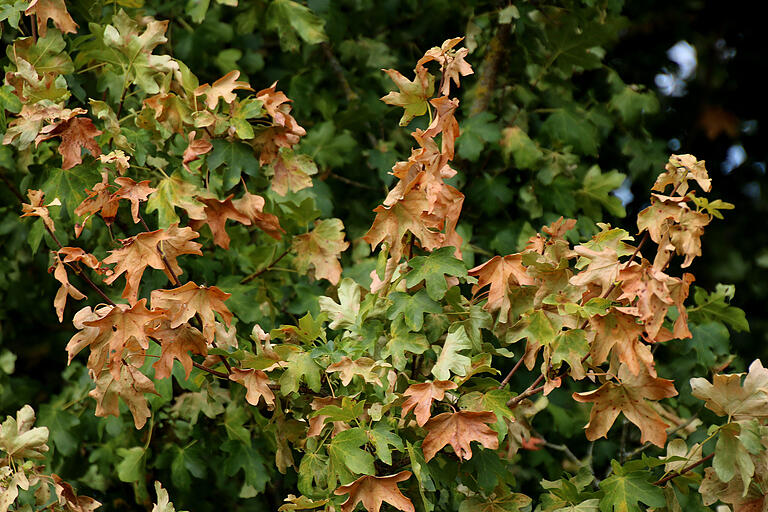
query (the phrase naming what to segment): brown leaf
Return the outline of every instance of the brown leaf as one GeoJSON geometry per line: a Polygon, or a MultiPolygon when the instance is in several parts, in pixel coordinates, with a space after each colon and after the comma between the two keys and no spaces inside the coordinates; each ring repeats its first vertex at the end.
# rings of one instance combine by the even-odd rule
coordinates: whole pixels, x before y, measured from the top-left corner
{"type": "Polygon", "coordinates": [[[269,387],[269,378],[266,373],[260,370],[252,369],[241,370],[233,367],[232,372],[229,376],[230,380],[240,383],[247,388],[246,399],[250,405],[257,406],[260,398],[263,398],[270,410],[274,407],[275,401],[275,395],[269,387]]]}
{"type": "Polygon", "coordinates": [[[272,164],[273,179],[272,177],[272,189],[281,196],[285,196],[288,191],[296,192],[313,186],[310,175],[317,173],[317,168],[315,164],[308,155],[297,154],[290,151],[281,151],[272,164]]]}
{"type": "Polygon", "coordinates": [[[413,409],[418,426],[423,426],[430,419],[431,411],[431,405],[433,400],[443,400],[446,390],[457,389],[457,384],[451,381],[441,381],[437,381],[413,384],[407,388],[403,394],[409,397],[402,405],[402,416],[403,418],[413,409]]]}
{"type": "Polygon", "coordinates": [[[188,147],[184,150],[182,164],[187,171],[192,172],[188,164],[193,161],[197,160],[202,155],[206,154],[212,150],[213,146],[209,140],[205,139],[199,139],[195,140],[196,131],[191,131],[188,135],[188,147]]]}
{"type": "MultiPolygon", "coordinates": [[[[108,357],[110,364],[110,370],[116,380],[119,376],[125,350],[141,354],[149,347],[149,336],[146,329],[149,323],[164,316],[165,312],[161,310],[149,310],[145,307],[146,299],[142,299],[130,308],[123,304],[112,306],[108,313],[99,319],[83,322],[84,326],[98,328],[99,332],[91,342],[91,351],[97,350],[106,352],[108,354],[102,354],[99,359],[108,357]],[[100,342],[98,346],[93,346],[100,342]]],[[[95,371],[101,370],[100,368],[90,368],[95,371]]]]}
{"type": "Polygon", "coordinates": [[[512,289],[522,286],[534,285],[536,281],[526,272],[526,268],[522,263],[522,254],[514,254],[502,257],[494,256],[491,260],[468,271],[470,276],[477,277],[478,281],[472,288],[472,293],[476,294],[486,286],[490,285],[487,304],[483,308],[489,311],[499,311],[499,322],[504,323],[508,322],[508,315],[511,304],[509,294],[512,289]]]}
{"type": "Polygon", "coordinates": [[[61,137],[61,142],[57,150],[63,156],[62,169],[66,170],[82,163],[81,148],[85,147],[94,157],[99,157],[102,152],[94,137],[103,134],[93,124],[90,118],[75,117],[68,120],[58,122],[44,127],[35,139],[36,145],[43,141],[56,137],[61,137]]]}
{"type": "Polygon", "coordinates": [[[272,118],[276,125],[286,126],[290,117],[291,106],[287,103],[292,101],[281,91],[276,91],[277,82],[274,82],[269,88],[263,89],[256,93],[256,99],[262,102],[263,107],[272,118]]]}
{"type": "Polygon", "coordinates": [[[159,270],[164,268],[164,263],[158,248],[159,241],[167,239],[166,230],[161,230],[140,233],[136,236],[120,240],[123,246],[119,249],[110,251],[110,255],[104,259],[104,263],[111,264],[116,264],[113,274],[104,280],[105,284],[111,284],[124,273],[126,274],[126,285],[121,297],[128,299],[131,303],[135,303],[138,295],[138,290],[143,273],[147,266],[159,270]]]}
{"type": "Polygon", "coordinates": [[[611,350],[621,362],[625,363],[632,374],[638,375],[643,365],[652,375],[656,375],[653,369],[653,357],[649,347],[639,339],[644,329],[642,324],[638,323],[637,317],[612,309],[607,315],[603,316],[596,315],[590,318],[589,325],[595,336],[590,348],[591,363],[595,365],[599,365],[606,361],[611,350]]]}
{"type": "Polygon", "coordinates": [[[96,400],[95,416],[104,417],[110,415],[119,416],[118,398],[122,398],[132,414],[136,428],[141,429],[151,415],[144,393],[150,393],[157,394],[153,382],[138,369],[130,365],[123,365],[119,367],[119,378],[114,378],[110,371],[103,371],[97,376],[95,389],[89,392],[89,396],[96,400]]]}
{"type": "Polygon", "coordinates": [[[231,194],[223,200],[219,200],[215,198],[205,198],[201,196],[196,197],[197,200],[205,205],[204,210],[205,220],[195,220],[189,224],[196,230],[204,224],[208,224],[214,239],[214,243],[224,249],[229,249],[230,238],[225,229],[226,220],[231,219],[246,225],[252,224],[250,218],[242,213],[233,205],[232,198],[235,194],[231,194]]]}
{"type": "Polygon", "coordinates": [[[119,177],[114,180],[121,188],[114,192],[112,197],[118,199],[125,199],[131,202],[131,211],[134,222],[136,223],[140,222],[139,213],[140,202],[147,201],[149,195],[157,189],[149,186],[149,180],[145,180],[138,183],[127,177],[119,177]]]}
{"type": "Polygon", "coordinates": [[[32,0],[25,11],[25,15],[30,16],[34,14],[37,18],[38,35],[43,38],[47,33],[47,24],[48,20],[53,20],[55,26],[63,33],[76,33],[78,25],[74,21],[67,11],[64,0],[32,0]]]}
{"type": "Polygon", "coordinates": [[[327,367],[326,372],[331,373],[339,372],[341,381],[344,386],[349,385],[354,376],[359,376],[366,382],[374,384],[381,387],[381,380],[379,375],[374,369],[388,366],[388,363],[378,363],[374,360],[365,356],[355,360],[345,356],[338,362],[334,363],[327,367]]]}
{"type": "Polygon", "coordinates": [[[422,448],[427,462],[433,458],[435,454],[448,444],[452,446],[457,457],[468,460],[472,458],[471,442],[476,441],[488,449],[498,449],[498,434],[485,424],[495,424],[498,420],[494,412],[481,412],[459,411],[451,413],[447,412],[431,418],[424,426],[428,433],[423,442],[422,448]]]}
{"type": "Polygon", "coordinates": [[[92,189],[86,189],[87,197],[75,208],[74,212],[76,215],[85,217],[81,223],[76,226],[76,235],[79,236],[90,217],[98,213],[100,213],[105,223],[109,226],[113,223],[118,211],[119,202],[119,198],[113,196],[110,190],[109,177],[107,172],[103,172],[101,182],[94,185],[92,189]]]}
{"type": "Polygon", "coordinates": [[[280,225],[278,217],[272,214],[263,212],[265,204],[264,198],[258,195],[246,192],[242,197],[233,201],[234,207],[250,219],[252,224],[259,228],[276,240],[280,240],[285,231],[280,225]]]}
{"type": "Polygon", "coordinates": [[[618,383],[611,381],[605,383],[598,389],[583,393],[572,393],[575,401],[593,403],[589,422],[586,426],[586,436],[588,440],[593,441],[606,435],[620,412],[641,430],[641,443],[649,442],[663,448],[667,436],[666,431],[667,425],[647,400],[659,400],[677,395],[673,381],[652,376],[646,371],[642,371],[637,375],[633,375],[625,364],[621,364],[618,374],[618,383]]]}
{"type": "Polygon", "coordinates": [[[64,263],[69,263],[76,262],[81,263],[100,273],[104,273],[105,272],[97,258],[93,254],[87,253],[82,249],[77,247],[63,247],[56,252],[64,263]]]}
{"type": "Polygon", "coordinates": [[[427,51],[423,57],[417,63],[417,67],[433,60],[439,62],[443,69],[443,74],[442,85],[440,93],[446,97],[449,93],[451,80],[455,82],[456,87],[460,87],[459,75],[464,76],[473,74],[472,68],[464,59],[468,53],[468,49],[464,48],[457,50],[453,50],[453,47],[463,40],[463,36],[447,40],[439,47],[434,47],[427,51]]]}
{"type": "Polygon", "coordinates": [[[197,314],[201,317],[204,338],[209,342],[213,342],[215,335],[215,313],[219,313],[224,322],[229,326],[233,316],[223,302],[232,295],[224,292],[215,286],[210,287],[200,286],[190,281],[183,286],[169,290],[154,290],[150,293],[153,307],[168,310],[168,316],[171,321],[171,327],[175,328],[185,323],[197,314]]]}
{"type": "Polygon", "coordinates": [[[404,512],[415,512],[415,508],[411,500],[402,494],[396,483],[408,480],[413,474],[409,471],[403,471],[393,475],[380,477],[365,475],[359,478],[350,484],[341,486],[335,490],[333,494],[340,495],[349,494],[349,498],[341,505],[341,512],[352,512],[358,503],[362,502],[367,512],[380,512],[381,507],[384,502],[388,503],[395,508],[404,512]]]}
{"type": "Polygon", "coordinates": [[[342,268],[338,260],[339,256],[350,244],[344,240],[344,227],[342,221],[338,219],[325,219],[320,221],[316,221],[314,229],[308,233],[296,236],[293,241],[292,250],[296,252],[295,264],[300,271],[306,271],[311,263],[314,268],[316,278],[325,278],[333,284],[338,284],[342,272],[342,268]]]}
{"type": "Polygon", "coordinates": [[[237,97],[233,91],[238,89],[251,91],[253,90],[247,82],[238,81],[237,79],[240,75],[239,70],[233,70],[214,82],[212,86],[206,83],[199,86],[194,92],[195,96],[206,95],[206,106],[212,110],[216,108],[220,97],[227,103],[231,104],[237,97]]]}
{"type": "Polygon", "coordinates": [[[570,284],[577,286],[586,286],[591,284],[595,284],[599,286],[603,295],[611,287],[617,279],[619,271],[620,264],[617,253],[613,248],[607,247],[600,251],[593,250],[583,245],[579,245],[574,248],[575,253],[582,257],[586,258],[590,261],[587,266],[569,280],[570,284]]]}
{"type": "Polygon", "coordinates": [[[51,206],[60,206],[61,204],[60,200],[56,198],[47,205],[44,204],[44,193],[40,190],[27,189],[27,193],[30,203],[22,203],[22,208],[23,214],[19,217],[28,217],[32,216],[41,218],[44,224],[51,232],[55,232],[55,226],[48,209],[51,206]]]}
{"type": "Polygon", "coordinates": [[[703,191],[709,192],[711,188],[711,180],[708,175],[705,165],[705,161],[699,161],[693,155],[687,154],[682,155],[671,155],[668,163],[665,168],[666,172],[659,175],[652,189],[659,192],[664,193],[667,186],[671,185],[679,196],[685,196],[688,190],[688,181],[695,180],[703,191]]]}
{"type": "Polygon", "coordinates": [[[101,506],[101,503],[92,498],[85,496],[78,496],[70,484],[62,480],[59,476],[55,474],[50,474],[54,484],[55,493],[58,499],[58,503],[68,512],[92,512],[101,506]]]}
{"type": "Polygon", "coordinates": [[[153,365],[155,372],[155,378],[162,379],[170,377],[174,360],[178,360],[182,365],[188,380],[193,365],[190,353],[207,356],[207,345],[205,339],[199,330],[185,323],[175,328],[171,327],[169,321],[164,320],[160,325],[147,329],[147,334],[161,343],[161,356],[153,365]]]}
{"type": "Polygon", "coordinates": [[[63,315],[66,305],[67,297],[70,296],[76,300],[81,300],[87,297],[72,285],[69,283],[65,264],[57,257],[54,271],[53,271],[55,279],[61,283],[61,285],[54,299],[54,305],[60,322],[63,322],[63,315]]]}

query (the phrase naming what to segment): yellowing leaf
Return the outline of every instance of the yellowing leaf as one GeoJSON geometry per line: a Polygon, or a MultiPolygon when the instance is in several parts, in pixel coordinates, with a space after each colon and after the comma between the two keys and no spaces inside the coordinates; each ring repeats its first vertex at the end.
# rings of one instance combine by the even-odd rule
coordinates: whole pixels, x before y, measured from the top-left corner
{"type": "Polygon", "coordinates": [[[311,264],[314,268],[316,278],[325,278],[334,285],[338,283],[341,276],[342,268],[338,259],[340,255],[350,244],[344,240],[344,227],[342,221],[338,219],[326,219],[316,222],[313,230],[305,234],[296,236],[293,241],[292,250],[296,252],[295,264],[299,271],[305,272],[311,264]]]}
{"type": "Polygon", "coordinates": [[[764,368],[760,360],[755,360],[750,366],[746,377],[742,383],[742,374],[732,374],[728,375],[718,374],[714,375],[711,383],[703,378],[693,378],[690,382],[692,390],[692,394],[696,397],[706,401],[706,407],[721,416],[728,416],[736,420],[768,417],[768,369],[764,368]]]}

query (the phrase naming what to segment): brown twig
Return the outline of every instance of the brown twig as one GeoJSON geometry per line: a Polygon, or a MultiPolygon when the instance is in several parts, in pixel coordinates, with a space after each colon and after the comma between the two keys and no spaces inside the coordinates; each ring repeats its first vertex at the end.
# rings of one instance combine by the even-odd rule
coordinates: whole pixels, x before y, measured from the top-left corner
{"type": "Polygon", "coordinates": [[[507,45],[507,40],[510,34],[512,24],[502,24],[498,29],[489,44],[489,48],[484,58],[480,67],[481,71],[478,79],[475,98],[470,109],[470,117],[480,113],[486,110],[490,101],[492,94],[496,89],[496,82],[499,66],[505,53],[507,45]]]}
{"type": "Polygon", "coordinates": [[[515,365],[508,373],[501,382],[498,389],[503,389],[508,383],[514,374],[515,374],[522,364],[524,360],[524,356],[523,358],[522,354],[520,358],[515,365]]]}
{"type": "Polygon", "coordinates": [[[701,459],[696,462],[689,465],[678,471],[675,471],[655,482],[654,481],[654,485],[662,486],[672,479],[682,475],[688,472],[698,466],[706,462],[714,457],[715,453],[713,453],[701,459]]]}
{"type": "MultiPolygon", "coordinates": [[[[180,287],[181,283],[179,279],[171,267],[169,262],[161,246],[162,245],[162,241],[157,245],[157,249],[159,253],[174,286],[175,287],[180,287]]],[[[142,225],[147,232],[151,231],[143,218],[139,212],[138,217],[142,225]]]]}
{"type": "Polygon", "coordinates": [[[251,281],[265,272],[269,270],[291,251],[289,247],[279,256],[264,268],[249,275],[240,281],[240,284],[245,284],[251,281]]]}

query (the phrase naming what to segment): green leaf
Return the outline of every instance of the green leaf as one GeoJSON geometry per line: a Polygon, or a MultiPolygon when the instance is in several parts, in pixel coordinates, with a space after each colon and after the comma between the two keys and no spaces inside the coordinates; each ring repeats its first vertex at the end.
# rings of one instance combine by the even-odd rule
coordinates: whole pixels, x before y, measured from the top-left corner
{"type": "Polygon", "coordinates": [[[451,376],[451,372],[459,376],[465,376],[469,370],[472,364],[472,360],[467,356],[460,354],[461,351],[471,349],[472,345],[466,333],[464,326],[459,324],[454,324],[450,328],[437,360],[431,371],[431,372],[438,380],[448,380],[451,376]]]}
{"type": "Polygon", "coordinates": [[[0,110],[6,110],[16,114],[20,112],[23,105],[21,101],[14,93],[14,88],[9,85],[0,86],[0,110]]]}
{"type": "Polygon", "coordinates": [[[408,361],[405,353],[422,354],[429,349],[429,344],[425,335],[421,333],[410,332],[403,322],[394,322],[387,343],[382,352],[382,357],[390,359],[394,368],[401,371],[404,370],[408,361]]]}
{"type": "Polygon", "coordinates": [[[613,474],[607,478],[601,481],[599,485],[604,494],[600,499],[600,512],[640,512],[644,510],[639,506],[639,502],[651,507],[664,507],[666,503],[662,490],[651,483],[652,473],[645,471],[625,471],[617,461],[612,460],[613,474]]]}
{"type": "MultiPolygon", "coordinates": [[[[738,471],[743,482],[744,488],[748,488],[755,471],[755,465],[746,447],[742,442],[740,435],[742,431],[741,425],[737,423],[729,423],[721,428],[718,434],[718,440],[715,449],[715,455],[713,459],[712,466],[720,480],[726,483],[731,481],[738,471]]],[[[749,443],[749,434],[746,439],[749,443]]],[[[763,447],[758,443],[759,448],[763,447]]]]}
{"type": "Polygon", "coordinates": [[[324,28],[324,21],[305,6],[292,0],[273,0],[268,7],[266,15],[267,28],[278,32],[281,48],[290,51],[297,51],[299,47],[298,37],[310,44],[316,44],[327,40],[324,28]]]}
{"type": "Polygon", "coordinates": [[[50,439],[58,450],[64,455],[70,455],[75,452],[80,443],[73,433],[73,429],[80,424],[80,419],[69,412],[51,404],[45,404],[40,407],[39,424],[48,427],[50,434],[50,439]]]}
{"type": "Polygon", "coordinates": [[[374,458],[370,453],[360,448],[369,442],[368,435],[364,429],[356,427],[342,432],[333,437],[328,447],[331,465],[340,483],[348,483],[360,474],[375,475],[374,458]]]}
{"type": "Polygon", "coordinates": [[[588,121],[584,112],[578,112],[568,109],[561,109],[549,115],[542,125],[541,130],[542,134],[552,143],[560,142],[563,146],[570,146],[579,154],[597,156],[598,134],[596,126],[588,121]]]}
{"type": "Polygon", "coordinates": [[[411,464],[411,468],[417,480],[420,494],[425,511],[430,512],[435,508],[434,504],[427,497],[426,492],[433,492],[436,490],[434,482],[431,475],[429,467],[425,461],[422,450],[416,449],[412,443],[407,442],[407,450],[411,464]]]}
{"type": "Polygon", "coordinates": [[[303,456],[299,466],[298,475],[298,490],[303,494],[312,497],[322,497],[327,495],[330,491],[328,484],[328,476],[329,464],[327,456],[314,452],[307,452],[303,456]]]}
{"type": "Polygon", "coordinates": [[[585,197],[585,201],[581,203],[581,207],[586,214],[596,219],[601,218],[600,209],[596,206],[599,202],[610,214],[619,217],[624,217],[626,212],[619,198],[610,194],[614,190],[620,187],[627,176],[615,170],[603,174],[598,166],[594,165],[588,171],[584,178],[583,185],[579,193],[585,197]]]}
{"type": "Polygon", "coordinates": [[[122,460],[117,464],[116,468],[119,479],[124,482],[136,482],[143,478],[144,474],[144,463],[145,451],[143,447],[134,447],[130,448],[117,448],[117,454],[122,460]]]}
{"type": "Polygon", "coordinates": [[[556,333],[554,327],[544,311],[540,310],[537,310],[529,315],[530,322],[526,330],[527,334],[537,342],[542,345],[549,345],[554,341],[556,333]]]}
{"type": "Polygon", "coordinates": [[[508,431],[506,421],[514,422],[515,418],[507,403],[513,396],[512,392],[501,389],[492,389],[486,392],[474,391],[462,395],[458,403],[460,408],[475,412],[490,411],[497,415],[497,421],[492,426],[499,434],[499,440],[501,443],[508,431]]]}
{"type": "Polygon", "coordinates": [[[477,161],[486,144],[498,142],[502,134],[498,123],[492,121],[497,117],[489,112],[482,112],[465,120],[461,125],[461,134],[457,142],[459,156],[473,162],[477,161]]]}
{"type": "Polygon", "coordinates": [[[224,191],[228,191],[238,183],[243,172],[252,176],[256,175],[259,168],[259,163],[251,147],[239,141],[228,141],[220,139],[212,140],[213,148],[206,160],[209,169],[214,170],[225,164],[223,179],[224,191]]]}
{"type": "Polygon", "coordinates": [[[426,290],[422,289],[412,296],[404,292],[394,292],[389,294],[389,298],[393,303],[387,311],[387,317],[391,320],[395,320],[398,316],[402,315],[406,324],[414,331],[420,331],[423,325],[423,317],[424,313],[440,313],[442,310],[440,304],[432,300],[428,295],[426,290]]]}
{"type": "Polygon", "coordinates": [[[448,288],[444,275],[467,278],[467,270],[464,262],[452,256],[456,250],[452,247],[446,247],[435,250],[427,256],[421,256],[413,258],[408,262],[412,269],[406,275],[406,287],[411,288],[425,280],[427,293],[432,300],[437,301],[442,299],[448,288]]]}
{"type": "Polygon", "coordinates": [[[343,397],[341,406],[331,405],[324,407],[312,413],[310,417],[323,416],[327,416],[326,421],[338,421],[350,423],[363,415],[365,411],[365,402],[358,402],[348,397],[343,397]]]}
{"type": "Polygon", "coordinates": [[[63,208],[69,215],[70,219],[75,219],[74,210],[85,197],[85,188],[91,188],[101,180],[94,167],[86,165],[79,165],[72,169],[65,170],[58,168],[50,168],[46,181],[40,186],[45,193],[46,201],[50,201],[58,197],[62,203],[63,208]]]}
{"type": "Polygon", "coordinates": [[[534,169],[537,163],[543,158],[544,154],[526,132],[516,125],[504,130],[501,144],[504,157],[508,160],[512,155],[516,167],[520,169],[534,169]]]}
{"type": "Polygon", "coordinates": [[[714,321],[721,322],[728,325],[734,330],[738,332],[749,332],[749,325],[745,316],[745,312],[741,309],[730,305],[730,301],[735,295],[735,285],[717,284],[715,291],[709,293],[702,288],[696,287],[694,293],[694,299],[696,306],[688,309],[689,318],[691,322],[702,324],[708,322],[714,321]]]}
{"type": "Polygon", "coordinates": [[[377,458],[388,465],[392,465],[392,458],[390,446],[399,451],[404,451],[403,441],[396,433],[392,432],[391,428],[382,422],[379,422],[374,428],[367,431],[369,440],[375,449],[377,458]]]}
{"type": "Polygon", "coordinates": [[[293,392],[297,392],[302,380],[315,392],[319,391],[321,386],[321,367],[314,360],[308,352],[299,351],[291,353],[285,365],[287,368],[279,380],[282,394],[286,396],[293,392]]]}
{"type": "Polygon", "coordinates": [[[637,123],[644,114],[654,114],[658,112],[659,108],[659,103],[656,95],[653,91],[645,92],[641,92],[642,88],[635,86],[627,86],[618,93],[613,95],[609,104],[610,108],[617,111],[626,125],[633,125],[637,123]]]}

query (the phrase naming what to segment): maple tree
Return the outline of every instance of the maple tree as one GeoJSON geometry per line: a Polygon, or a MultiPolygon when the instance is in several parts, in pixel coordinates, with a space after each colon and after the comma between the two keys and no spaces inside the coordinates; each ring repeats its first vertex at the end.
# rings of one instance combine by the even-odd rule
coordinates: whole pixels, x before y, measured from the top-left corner
{"type": "MultiPolygon", "coordinates": [[[[90,449],[91,472],[74,478],[86,487],[103,493],[110,470],[151,510],[175,510],[156,474],[189,506],[195,506],[192,480],[210,478],[230,500],[278,499],[280,510],[640,510],[640,505],[673,510],[722,502],[741,510],[764,506],[768,372],[757,360],[742,374],[721,374],[733,361],[707,360],[712,382],[700,376],[690,381],[690,390],[664,358],[700,330],[748,329],[743,312],[727,304],[734,291],[723,286],[710,293],[692,287],[694,275],[685,271],[702,254],[702,237],[711,221],[734,206],[707,196],[713,187],[704,162],[689,154],[672,155],[652,186],[649,206],[638,214],[634,233],[601,221],[551,216],[539,231],[520,231],[517,250],[485,254],[469,243],[471,233],[460,223],[467,202],[458,166],[476,158],[493,137],[471,123],[482,123],[484,111],[460,124],[458,89],[473,79],[469,43],[461,36],[430,48],[417,60],[412,76],[390,68],[382,70],[398,89],[380,98],[384,104],[404,109],[399,126],[416,124],[407,160],[393,162],[387,193],[370,215],[367,230],[355,230],[328,211],[322,185],[330,170],[321,144],[295,120],[291,101],[277,82],[257,91],[237,68],[205,84],[168,47],[170,25],[140,8],[118,1],[99,23],[76,23],[65,0],[37,0],[17,4],[37,34],[18,34],[3,88],[4,143],[28,166],[51,165],[46,175],[26,180],[16,215],[33,221],[39,235],[29,244],[37,250],[43,239],[50,250],[50,272],[58,283],[53,308],[60,323],[71,317],[74,331],[65,349],[78,388],[68,391],[66,405],[44,408],[55,450],[52,459],[90,449]],[[534,479],[539,497],[520,493],[526,452],[563,451],[569,462],[550,467],[557,480],[534,479]],[[99,449],[74,442],[67,428],[91,421],[112,438],[99,449]],[[588,449],[579,457],[554,438],[583,439],[588,449]],[[599,467],[592,450],[619,450],[599,467]],[[74,68],[93,79],[93,85],[70,80],[74,68]],[[697,402],[726,423],[693,411],[697,402]],[[557,419],[558,429],[539,420],[544,414],[557,419]],[[73,419],[66,409],[76,407],[85,420],[73,419]]],[[[35,413],[28,404],[0,425],[0,510],[98,510],[100,503],[35,462],[48,452],[48,427],[34,427],[35,413]]],[[[552,112],[542,124],[556,149],[546,154],[527,134],[524,122],[504,128],[503,152],[519,168],[551,173],[549,185],[581,155],[594,153],[588,139],[570,139],[574,112],[552,112]]],[[[323,44],[322,24],[308,7],[291,0],[273,0],[265,12],[282,45],[323,44]]],[[[594,166],[583,169],[583,194],[601,204],[583,207],[624,213],[610,193],[624,177],[594,166]]],[[[547,65],[583,67],[596,65],[591,47],[558,50],[547,65]]],[[[509,21],[521,15],[512,4],[498,15],[509,21]]]]}

